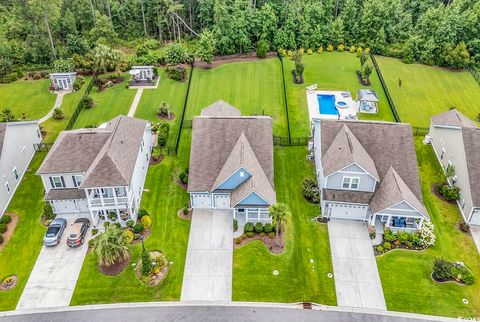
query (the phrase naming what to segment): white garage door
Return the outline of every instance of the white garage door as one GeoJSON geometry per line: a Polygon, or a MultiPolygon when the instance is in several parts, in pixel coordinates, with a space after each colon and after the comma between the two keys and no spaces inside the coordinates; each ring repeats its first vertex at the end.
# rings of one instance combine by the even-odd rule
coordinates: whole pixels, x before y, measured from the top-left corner
{"type": "Polygon", "coordinates": [[[89,212],[88,203],[86,199],[80,199],[82,200],[77,200],[77,204],[80,213],[87,213],[89,212]]]}
{"type": "Polygon", "coordinates": [[[480,225],[480,210],[475,210],[473,213],[471,218],[470,219],[470,225],[480,225]]]}
{"type": "Polygon", "coordinates": [[[192,198],[193,208],[211,208],[211,198],[210,194],[192,194],[192,198]]]}
{"type": "Polygon", "coordinates": [[[365,220],[367,208],[366,206],[349,205],[341,204],[329,204],[329,216],[332,218],[340,219],[361,220],[365,220]]]}
{"type": "Polygon", "coordinates": [[[74,200],[58,200],[53,202],[53,207],[54,209],[56,214],[73,214],[77,212],[77,208],[76,208],[74,200]]]}
{"type": "Polygon", "coordinates": [[[230,209],[230,195],[214,195],[215,208],[220,209],[230,209]]]}

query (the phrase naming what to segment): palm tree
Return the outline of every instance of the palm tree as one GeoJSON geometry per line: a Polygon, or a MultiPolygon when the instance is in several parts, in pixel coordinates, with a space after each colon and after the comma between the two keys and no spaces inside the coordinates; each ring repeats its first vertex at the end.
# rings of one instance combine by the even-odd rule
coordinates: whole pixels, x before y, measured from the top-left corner
{"type": "Polygon", "coordinates": [[[449,164],[448,164],[447,168],[445,170],[445,174],[447,178],[448,179],[454,176],[455,174],[455,167],[453,165],[449,164]]]}
{"type": "Polygon", "coordinates": [[[127,258],[129,251],[127,245],[127,238],[121,229],[114,225],[109,225],[106,229],[104,233],[95,238],[94,246],[94,250],[97,257],[97,260],[100,265],[109,266],[116,263],[124,260],[127,258]]]}
{"type": "Polygon", "coordinates": [[[287,216],[290,216],[290,211],[287,205],[282,203],[278,203],[271,206],[270,205],[269,212],[270,216],[274,222],[276,227],[276,241],[278,244],[278,238],[279,230],[280,226],[284,224],[286,220],[287,216]]]}
{"type": "Polygon", "coordinates": [[[118,71],[118,67],[121,63],[123,59],[123,55],[122,52],[116,49],[113,49],[105,45],[100,44],[95,47],[92,51],[93,60],[96,72],[102,69],[105,73],[108,67],[113,67],[118,71]]]}

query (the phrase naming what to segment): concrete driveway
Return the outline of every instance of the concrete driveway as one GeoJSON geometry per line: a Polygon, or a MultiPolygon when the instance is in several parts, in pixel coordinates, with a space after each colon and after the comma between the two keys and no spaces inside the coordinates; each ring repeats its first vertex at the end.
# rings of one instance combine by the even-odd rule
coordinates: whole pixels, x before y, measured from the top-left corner
{"type": "Polygon", "coordinates": [[[334,273],[337,301],[339,306],[386,310],[386,304],[374,254],[371,240],[369,236],[366,224],[361,221],[333,219],[328,222],[328,228],[334,273]]]}
{"type": "Polygon", "coordinates": [[[181,297],[181,301],[231,301],[232,285],[233,226],[232,225],[233,215],[232,210],[195,209],[193,213],[188,245],[181,297]]]}
{"type": "Polygon", "coordinates": [[[91,236],[91,228],[87,234],[84,245],[74,249],[66,246],[66,239],[69,233],[70,226],[76,218],[75,216],[63,217],[67,219],[67,226],[62,237],[61,243],[54,247],[43,247],[39,255],[16,308],[16,310],[69,306],[72,295],[88,249],[88,241],[91,236]]]}

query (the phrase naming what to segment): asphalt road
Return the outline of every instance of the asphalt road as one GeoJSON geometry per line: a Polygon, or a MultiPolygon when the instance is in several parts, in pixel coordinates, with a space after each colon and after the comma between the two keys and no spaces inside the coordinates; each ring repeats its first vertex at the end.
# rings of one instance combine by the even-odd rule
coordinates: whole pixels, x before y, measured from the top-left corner
{"type": "Polygon", "coordinates": [[[402,316],[396,317],[373,314],[332,311],[309,310],[269,307],[205,306],[161,306],[157,307],[137,307],[85,310],[27,314],[23,315],[15,315],[0,317],[0,322],[61,322],[100,321],[105,322],[112,321],[116,322],[149,321],[223,321],[287,321],[292,322],[309,321],[362,322],[371,322],[389,321],[397,322],[430,321],[434,319],[419,319],[402,316]]]}

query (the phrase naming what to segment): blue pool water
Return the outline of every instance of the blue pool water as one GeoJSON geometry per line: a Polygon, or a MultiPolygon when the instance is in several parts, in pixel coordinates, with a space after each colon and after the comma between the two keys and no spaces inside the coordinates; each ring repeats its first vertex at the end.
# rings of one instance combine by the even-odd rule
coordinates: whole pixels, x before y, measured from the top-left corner
{"type": "Polygon", "coordinates": [[[318,93],[317,98],[319,105],[319,109],[321,114],[335,115],[339,115],[339,113],[335,105],[335,96],[333,95],[329,95],[319,94],[318,93]]]}

